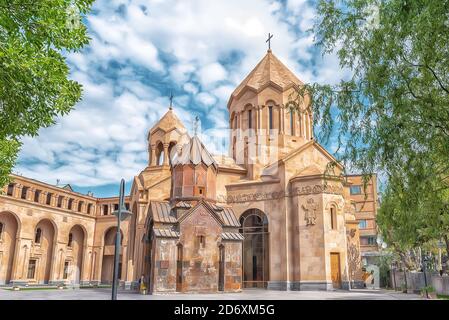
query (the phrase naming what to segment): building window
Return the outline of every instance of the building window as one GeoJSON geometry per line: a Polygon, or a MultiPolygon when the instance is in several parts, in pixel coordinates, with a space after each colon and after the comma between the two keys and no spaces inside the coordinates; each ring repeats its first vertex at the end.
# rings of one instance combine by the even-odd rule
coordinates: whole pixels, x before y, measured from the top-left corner
{"type": "Polygon", "coordinates": [[[119,204],[114,204],[114,211],[117,211],[119,208],[119,204]]]}
{"type": "Polygon", "coordinates": [[[291,110],[290,115],[290,122],[291,134],[292,136],[295,135],[295,127],[294,118],[294,114],[293,110],[291,110]]]}
{"type": "Polygon", "coordinates": [[[72,247],[73,238],[73,234],[71,233],[69,233],[68,243],[68,247],[72,247]]]}
{"type": "Polygon", "coordinates": [[[93,205],[90,203],[88,205],[88,209],[87,210],[88,214],[92,214],[92,209],[93,205]]]}
{"type": "Polygon", "coordinates": [[[39,198],[41,194],[41,190],[36,190],[34,196],[34,202],[38,203],[39,202],[39,198]]]}
{"type": "Polygon", "coordinates": [[[367,227],[367,221],[365,220],[360,220],[359,223],[359,228],[362,229],[366,229],[367,227]]]}
{"type": "Polygon", "coordinates": [[[29,262],[27,274],[27,278],[30,279],[34,279],[35,277],[35,273],[36,269],[37,261],[36,259],[30,259],[29,262]]]}
{"type": "Polygon", "coordinates": [[[49,205],[51,204],[51,199],[53,195],[52,193],[47,193],[46,200],[46,204],[49,205]]]}
{"type": "Polygon", "coordinates": [[[361,245],[376,245],[376,237],[374,236],[369,236],[367,237],[361,237],[360,240],[361,245]]]}
{"type": "Polygon", "coordinates": [[[41,240],[42,230],[39,228],[38,227],[35,233],[35,237],[34,242],[37,244],[41,242],[41,240]]]}
{"type": "Polygon", "coordinates": [[[7,194],[9,196],[13,196],[14,184],[12,184],[12,183],[8,185],[7,194]]]}
{"type": "Polygon", "coordinates": [[[198,239],[199,249],[204,249],[205,247],[206,239],[204,235],[200,235],[199,237],[198,235],[198,239]]]}
{"type": "Polygon", "coordinates": [[[78,212],[81,212],[82,211],[82,207],[84,202],[82,201],[81,200],[78,204],[78,212]]]}
{"type": "Polygon", "coordinates": [[[248,124],[249,134],[251,137],[251,130],[249,129],[252,129],[252,110],[248,110],[248,124]]]}
{"type": "Polygon", "coordinates": [[[103,215],[108,215],[108,205],[103,205],[103,215]]]}
{"type": "Polygon", "coordinates": [[[125,206],[128,211],[130,207],[129,204],[129,203],[125,203],[125,206]]]}
{"type": "Polygon", "coordinates": [[[271,106],[269,106],[269,128],[270,130],[274,129],[273,126],[273,107],[271,106]]]}
{"type": "Polygon", "coordinates": [[[0,222],[0,241],[2,238],[4,226],[3,223],[0,222]]]}
{"type": "Polygon", "coordinates": [[[63,196],[59,196],[58,199],[57,203],[57,207],[61,208],[62,206],[63,196]]]}
{"type": "Polygon", "coordinates": [[[68,210],[72,210],[73,202],[74,200],[73,199],[69,199],[67,208],[68,210]]]}
{"type": "Polygon", "coordinates": [[[69,271],[70,263],[69,261],[65,261],[64,265],[63,278],[64,279],[68,279],[69,271]]]}
{"type": "Polygon", "coordinates": [[[25,187],[25,185],[22,189],[21,195],[21,199],[26,199],[28,190],[29,190],[29,187],[25,187]]]}
{"type": "Polygon", "coordinates": [[[354,185],[350,187],[350,194],[353,195],[357,195],[361,194],[361,186],[359,185],[354,185]]]}
{"type": "Polygon", "coordinates": [[[331,227],[332,230],[336,230],[337,228],[336,210],[335,207],[332,206],[330,209],[330,213],[331,227]]]}

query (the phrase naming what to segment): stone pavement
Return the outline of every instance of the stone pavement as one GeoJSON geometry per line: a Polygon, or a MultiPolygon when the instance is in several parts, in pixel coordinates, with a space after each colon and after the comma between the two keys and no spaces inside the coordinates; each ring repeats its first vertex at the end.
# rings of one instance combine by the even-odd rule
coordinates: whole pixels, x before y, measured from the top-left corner
{"type": "MultiPolygon", "coordinates": [[[[172,294],[142,295],[128,291],[119,291],[118,296],[118,300],[174,300],[178,299],[193,300],[261,300],[265,299],[270,300],[368,300],[415,300],[422,299],[419,295],[413,294],[406,294],[394,291],[380,290],[372,290],[366,289],[347,291],[338,290],[334,291],[278,291],[255,289],[247,289],[240,293],[195,294],[172,294]]],[[[109,300],[111,297],[111,289],[80,289],[48,290],[33,290],[11,291],[0,288],[0,300],[109,300]]]]}

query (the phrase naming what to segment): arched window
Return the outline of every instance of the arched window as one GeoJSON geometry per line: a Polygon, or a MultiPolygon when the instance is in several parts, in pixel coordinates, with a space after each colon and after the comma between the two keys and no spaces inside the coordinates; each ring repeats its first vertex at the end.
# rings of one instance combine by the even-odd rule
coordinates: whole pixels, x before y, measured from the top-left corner
{"type": "Polygon", "coordinates": [[[74,200],[73,199],[69,199],[68,204],[68,208],[67,206],[68,210],[72,210],[73,202],[74,200]]]}
{"type": "Polygon", "coordinates": [[[0,241],[2,238],[4,226],[3,223],[0,222],[0,241]]]}
{"type": "Polygon", "coordinates": [[[248,110],[248,122],[249,136],[251,136],[252,122],[252,110],[248,110]]]}
{"type": "Polygon", "coordinates": [[[49,205],[51,204],[51,197],[54,195],[51,193],[47,193],[46,200],[46,204],[49,205]]]}
{"type": "Polygon", "coordinates": [[[37,243],[41,243],[41,239],[42,231],[40,228],[37,228],[35,233],[35,237],[34,242],[37,243]]]}
{"type": "Polygon", "coordinates": [[[12,183],[8,185],[7,194],[8,196],[12,196],[13,195],[14,187],[14,183],[13,185],[12,183]]]}
{"type": "Polygon", "coordinates": [[[176,152],[176,144],[178,144],[174,141],[170,142],[168,149],[169,163],[171,166],[171,161],[174,156],[175,156],[176,152]]]}
{"type": "Polygon", "coordinates": [[[336,230],[337,228],[337,223],[336,210],[334,206],[331,206],[330,211],[330,225],[332,230],[336,230]]]}
{"type": "Polygon", "coordinates": [[[72,247],[73,238],[73,234],[71,233],[69,233],[68,242],[68,247],[72,247]]]}
{"type": "Polygon", "coordinates": [[[269,279],[269,243],[268,220],[265,214],[261,211],[257,209],[249,209],[243,213],[240,219],[241,226],[240,231],[244,236],[243,247],[243,286],[247,288],[265,288],[269,279]]]}
{"type": "Polygon", "coordinates": [[[269,106],[268,108],[269,114],[269,130],[273,130],[274,129],[273,116],[273,106],[269,106]]]}
{"type": "Polygon", "coordinates": [[[57,207],[61,208],[62,207],[62,203],[64,198],[63,196],[59,196],[58,199],[57,203],[57,207]]]}
{"type": "Polygon", "coordinates": [[[291,135],[294,136],[295,134],[295,115],[293,110],[291,110],[290,113],[290,123],[291,135]]]}
{"type": "Polygon", "coordinates": [[[160,166],[163,165],[164,157],[164,148],[162,142],[159,142],[156,148],[155,153],[156,151],[155,157],[156,155],[156,165],[160,166]]]}
{"type": "Polygon", "coordinates": [[[41,190],[36,190],[34,196],[34,202],[38,203],[39,201],[40,196],[41,194],[41,190]]]}
{"type": "Polygon", "coordinates": [[[29,189],[29,187],[24,186],[22,189],[21,195],[21,199],[26,199],[27,197],[27,193],[29,189]]]}

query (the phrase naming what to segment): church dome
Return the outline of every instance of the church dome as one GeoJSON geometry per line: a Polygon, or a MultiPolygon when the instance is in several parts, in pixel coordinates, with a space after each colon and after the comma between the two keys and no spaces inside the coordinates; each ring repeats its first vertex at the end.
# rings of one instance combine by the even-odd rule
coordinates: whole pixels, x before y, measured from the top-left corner
{"type": "Polygon", "coordinates": [[[283,91],[284,91],[294,85],[300,85],[304,83],[296,77],[272,52],[271,50],[268,50],[265,56],[233,92],[228,103],[228,108],[232,101],[232,99],[239,96],[244,90],[248,88],[258,92],[271,83],[277,86],[283,91]]]}
{"type": "Polygon", "coordinates": [[[173,154],[171,161],[173,167],[180,165],[192,164],[197,165],[201,163],[205,164],[207,167],[214,166],[217,170],[218,165],[214,158],[208,151],[199,138],[196,135],[191,138],[189,142],[183,146],[179,152],[173,154]]]}

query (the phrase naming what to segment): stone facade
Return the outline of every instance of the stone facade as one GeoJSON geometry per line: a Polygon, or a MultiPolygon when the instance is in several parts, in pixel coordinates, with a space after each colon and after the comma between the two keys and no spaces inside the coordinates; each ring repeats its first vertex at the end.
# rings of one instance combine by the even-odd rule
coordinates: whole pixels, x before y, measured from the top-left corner
{"type": "MultiPolygon", "coordinates": [[[[125,287],[135,287],[143,274],[151,292],[193,292],[238,291],[250,287],[290,290],[331,289],[359,285],[361,278],[361,233],[356,216],[363,201],[349,192],[353,182],[358,183],[359,176],[344,176],[342,166],[313,138],[312,113],[306,102],[293,113],[291,98],[295,86],[303,83],[269,51],[263,59],[235,90],[229,99],[230,146],[229,155],[212,156],[196,135],[190,136],[172,108],[148,131],[148,166],[134,178],[130,194],[126,200],[132,215],[122,226],[122,236],[120,274],[125,287]]],[[[0,283],[103,282],[111,282],[116,220],[112,215],[119,198],[100,199],[19,176],[12,176],[12,185],[4,187],[4,194],[0,195],[0,283]]],[[[371,191],[374,199],[378,199],[374,180],[371,191]]]]}

